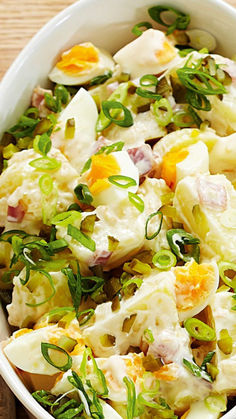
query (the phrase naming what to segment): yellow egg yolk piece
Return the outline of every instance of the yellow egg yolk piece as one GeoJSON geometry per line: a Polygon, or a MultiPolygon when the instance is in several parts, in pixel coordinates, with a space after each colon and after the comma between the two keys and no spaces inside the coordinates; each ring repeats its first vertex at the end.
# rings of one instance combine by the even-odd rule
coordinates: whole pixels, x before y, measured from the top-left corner
{"type": "Polygon", "coordinates": [[[110,155],[102,154],[93,155],[91,159],[92,161],[90,170],[87,176],[87,179],[89,183],[90,192],[94,195],[96,195],[111,186],[110,182],[108,181],[108,177],[115,175],[120,174],[120,167],[117,162],[114,156],[110,155]]]}
{"type": "Polygon", "coordinates": [[[145,370],[143,366],[141,357],[135,354],[134,353],[132,359],[125,359],[125,362],[127,370],[127,374],[135,383],[138,377],[142,377],[145,372],[145,370]]]}
{"type": "Polygon", "coordinates": [[[161,64],[165,64],[172,60],[176,55],[176,53],[175,49],[169,42],[165,41],[164,41],[163,45],[163,49],[160,50],[155,53],[159,63],[161,64]]]}
{"type": "Polygon", "coordinates": [[[172,152],[168,152],[163,158],[161,173],[161,177],[165,180],[167,185],[172,189],[174,189],[176,181],[176,165],[182,161],[187,157],[189,153],[186,149],[176,151],[172,152]]]}
{"type": "Polygon", "coordinates": [[[175,284],[175,288],[177,303],[177,310],[183,311],[191,309],[197,306],[205,300],[209,296],[210,290],[212,290],[215,280],[215,271],[213,266],[208,264],[204,264],[198,265],[195,261],[191,261],[182,266],[175,267],[173,270],[176,278],[175,284]]]}
{"type": "Polygon", "coordinates": [[[99,62],[99,55],[97,49],[90,43],[84,43],[86,44],[76,45],[69,50],[69,51],[62,54],[61,59],[56,65],[56,67],[65,73],[75,75],[80,72],[89,69],[99,62]]]}
{"type": "Polygon", "coordinates": [[[159,371],[154,371],[154,376],[159,380],[167,381],[167,382],[171,381],[175,381],[177,378],[173,373],[170,368],[169,365],[165,365],[158,370],[159,371]]]}

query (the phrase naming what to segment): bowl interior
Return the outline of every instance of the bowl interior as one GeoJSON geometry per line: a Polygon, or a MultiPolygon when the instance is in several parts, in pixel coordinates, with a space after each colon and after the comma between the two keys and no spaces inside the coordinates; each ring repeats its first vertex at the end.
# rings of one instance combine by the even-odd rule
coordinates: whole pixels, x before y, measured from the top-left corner
{"type": "MultiPolygon", "coordinates": [[[[141,21],[150,20],[147,11],[148,7],[159,4],[171,5],[191,15],[191,27],[208,30],[216,37],[218,46],[216,51],[230,57],[235,53],[235,44],[233,35],[236,23],[236,11],[220,0],[163,0],[159,1],[145,0],[96,0],[81,0],[59,14],[40,31],[20,54],[3,79],[0,85],[0,135],[15,122],[29,104],[33,88],[37,85],[48,86],[47,75],[61,52],[76,43],[86,41],[90,41],[101,47],[107,49],[112,53],[135,37],[131,32],[133,25],[141,21]]],[[[0,350],[0,371],[7,383],[32,414],[39,419],[46,419],[52,417],[36,403],[0,350]]],[[[0,306],[0,341],[9,336],[9,329],[3,312],[0,306]]],[[[236,408],[223,417],[227,419],[234,419],[236,415],[236,408]]]]}

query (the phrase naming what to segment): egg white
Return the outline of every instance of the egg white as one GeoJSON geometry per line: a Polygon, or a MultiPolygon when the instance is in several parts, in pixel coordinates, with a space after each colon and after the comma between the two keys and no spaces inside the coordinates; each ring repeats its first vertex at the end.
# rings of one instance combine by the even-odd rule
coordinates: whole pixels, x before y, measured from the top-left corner
{"type": "Polygon", "coordinates": [[[133,41],[125,46],[114,55],[114,60],[120,65],[123,72],[130,73],[132,80],[147,74],[157,74],[167,69],[167,68],[172,60],[180,58],[177,54],[177,50],[170,43],[163,32],[155,29],[147,29],[143,34],[133,41]],[[161,57],[157,57],[159,53],[161,57]]]}

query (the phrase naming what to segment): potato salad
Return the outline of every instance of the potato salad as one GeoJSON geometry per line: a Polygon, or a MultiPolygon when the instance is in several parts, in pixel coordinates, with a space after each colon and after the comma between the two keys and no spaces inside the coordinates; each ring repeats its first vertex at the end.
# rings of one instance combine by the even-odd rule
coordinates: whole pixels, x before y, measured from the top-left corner
{"type": "Polygon", "coordinates": [[[171,7],[155,6],[148,10],[149,22],[139,22],[131,29],[133,40],[112,55],[97,45],[89,41],[73,45],[59,56],[49,75],[48,86],[35,86],[29,107],[15,124],[4,133],[0,144],[0,294],[13,335],[2,343],[4,353],[38,403],[53,417],[60,419],[80,418],[109,419],[217,419],[233,407],[236,394],[236,74],[236,61],[217,54],[217,40],[208,32],[189,26],[190,16],[171,7]]]}

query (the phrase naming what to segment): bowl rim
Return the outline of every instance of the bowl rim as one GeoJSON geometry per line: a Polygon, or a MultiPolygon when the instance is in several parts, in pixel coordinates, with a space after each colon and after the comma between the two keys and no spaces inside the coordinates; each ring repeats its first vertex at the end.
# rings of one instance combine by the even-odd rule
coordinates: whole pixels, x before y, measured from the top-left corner
{"type": "MultiPolygon", "coordinates": [[[[69,19],[71,14],[75,10],[85,7],[87,8],[98,0],[78,0],[69,6],[68,6],[58,13],[45,24],[42,27],[28,42],[12,62],[0,81],[0,95],[6,91],[12,79],[16,79],[20,68],[24,63],[26,57],[32,54],[32,50],[35,49],[54,27],[62,24],[64,20],[69,19]]],[[[37,419],[46,419],[53,418],[33,397],[4,354],[2,346],[0,341],[0,374],[11,390],[29,412],[37,419]]],[[[226,14],[233,16],[236,22],[236,8],[222,0],[207,0],[208,5],[216,7],[222,10],[226,14]]],[[[236,416],[236,406],[235,406],[221,418],[224,419],[234,419],[236,416]]],[[[5,315],[4,314],[0,303],[0,314],[5,315]]],[[[170,3],[174,3],[174,0],[170,0],[170,3]]],[[[198,0],[192,0],[193,2],[198,0]]]]}

